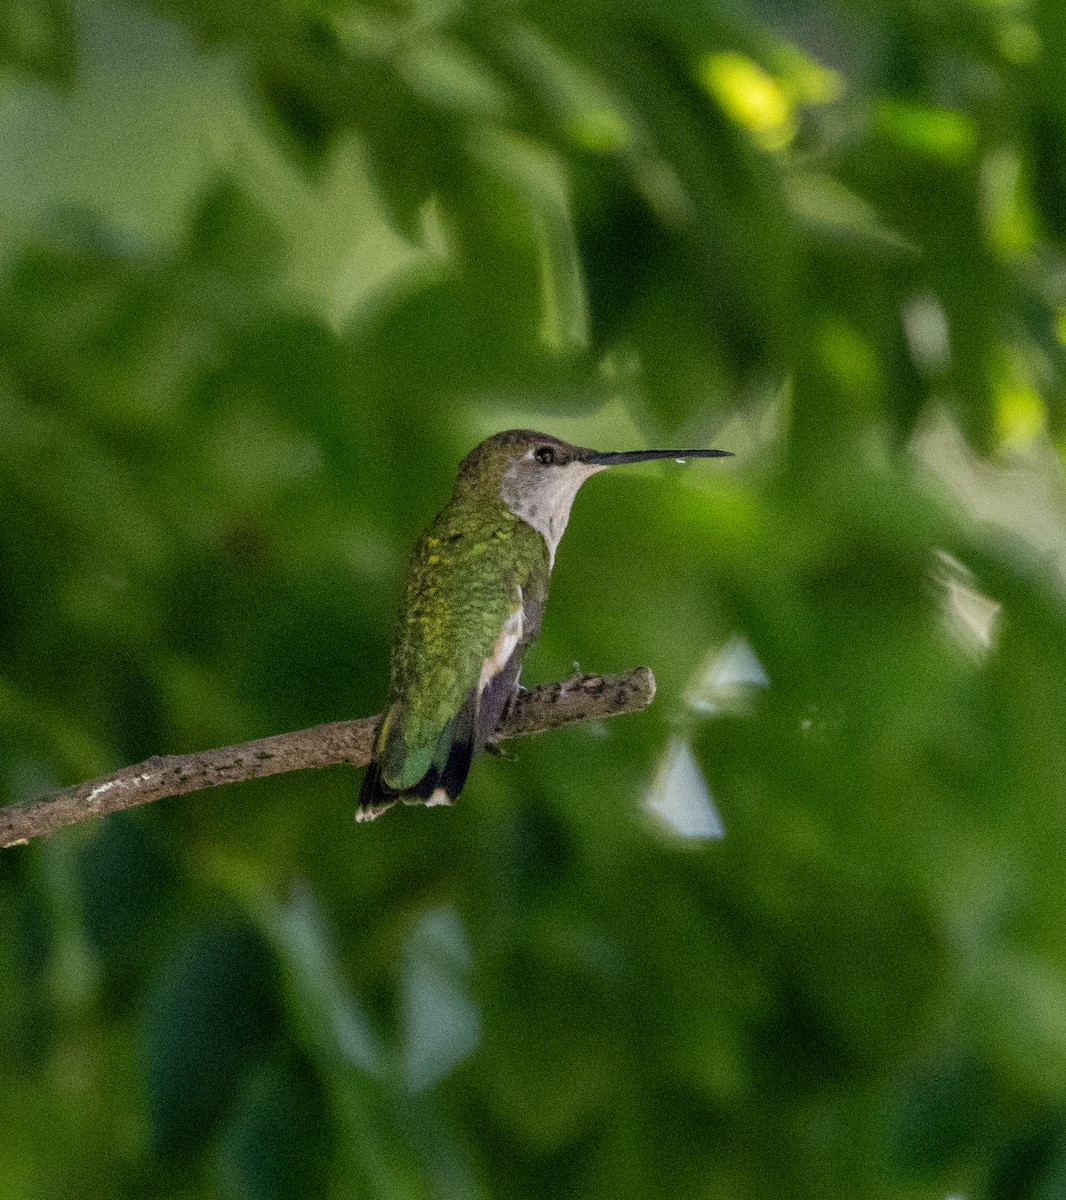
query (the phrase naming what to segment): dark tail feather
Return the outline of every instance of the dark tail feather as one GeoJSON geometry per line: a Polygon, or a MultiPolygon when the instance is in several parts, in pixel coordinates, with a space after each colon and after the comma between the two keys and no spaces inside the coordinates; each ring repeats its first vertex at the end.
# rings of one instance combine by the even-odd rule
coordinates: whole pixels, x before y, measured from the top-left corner
{"type": "Polygon", "coordinates": [[[438,752],[430,769],[413,790],[419,802],[428,803],[439,788],[447,799],[437,799],[435,803],[452,803],[460,792],[467,778],[475,748],[475,729],[478,698],[476,691],[471,693],[466,702],[444,731],[438,743],[438,752]]]}
{"type": "Polygon", "coordinates": [[[379,816],[399,799],[399,794],[387,788],[382,779],[380,765],[377,761],[372,761],[367,768],[363,778],[355,819],[359,822],[369,821],[379,816]]]}
{"type": "Polygon", "coordinates": [[[382,776],[380,764],[376,759],[367,767],[362,783],[355,818],[361,822],[374,819],[398,801],[410,804],[450,804],[455,800],[465,783],[475,750],[476,714],[478,698],[475,690],[454,719],[445,727],[438,741],[438,750],[428,771],[413,788],[398,791],[388,787],[382,776]],[[445,798],[432,799],[439,788],[445,798]]]}

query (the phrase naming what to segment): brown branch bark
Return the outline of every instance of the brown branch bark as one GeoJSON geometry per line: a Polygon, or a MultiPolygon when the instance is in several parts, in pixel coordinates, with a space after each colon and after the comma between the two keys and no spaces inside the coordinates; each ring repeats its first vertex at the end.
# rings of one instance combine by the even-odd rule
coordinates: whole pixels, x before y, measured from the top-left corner
{"type": "MultiPolygon", "coordinates": [[[[363,767],[369,762],[376,717],[327,724],[227,747],[179,755],[155,756],[138,764],[35,800],[0,808],[0,847],[25,844],[30,840],[92,816],[100,816],[144,803],[225,784],[297,770],[341,764],[363,767]]],[[[649,668],[639,668],[621,675],[575,675],[569,679],[522,692],[497,732],[494,742],[554,729],[567,724],[639,711],[651,703],[655,692],[654,678],[649,668]]]]}

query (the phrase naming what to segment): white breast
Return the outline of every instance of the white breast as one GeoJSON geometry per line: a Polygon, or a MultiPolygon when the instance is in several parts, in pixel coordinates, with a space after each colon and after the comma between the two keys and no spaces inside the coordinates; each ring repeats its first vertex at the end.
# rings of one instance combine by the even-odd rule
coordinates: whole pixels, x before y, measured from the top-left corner
{"type": "Polygon", "coordinates": [[[491,655],[484,659],[478,686],[479,695],[490,681],[504,668],[516,649],[521,638],[524,626],[522,588],[517,588],[517,607],[504,623],[491,655]]]}

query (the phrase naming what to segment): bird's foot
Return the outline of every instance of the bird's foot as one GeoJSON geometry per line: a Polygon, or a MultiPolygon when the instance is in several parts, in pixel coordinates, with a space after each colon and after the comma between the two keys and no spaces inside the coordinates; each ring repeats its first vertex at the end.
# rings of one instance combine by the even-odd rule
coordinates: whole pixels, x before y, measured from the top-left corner
{"type": "Polygon", "coordinates": [[[498,727],[503,725],[512,713],[519,697],[523,693],[527,691],[525,687],[517,683],[507,700],[498,727]]]}

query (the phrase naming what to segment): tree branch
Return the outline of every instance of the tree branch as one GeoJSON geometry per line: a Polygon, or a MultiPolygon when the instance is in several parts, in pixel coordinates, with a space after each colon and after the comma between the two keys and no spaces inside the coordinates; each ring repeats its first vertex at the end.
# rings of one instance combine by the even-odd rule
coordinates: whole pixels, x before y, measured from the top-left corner
{"type": "MultiPolygon", "coordinates": [[[[0,847],[19,845],[78,821],[161,799],[225,784],[297,770],[341,764],[362,767],[369,762],[376,717],[326,724],[233,746],[181,755],[155,756],[139,764],[35,800],[0,808],[0,847]]],[[[639,668],[621,675],[575,675],[568,680],[540,686],[520,693],[492,742],[542,732],[571,723],[640,711],[653,701],[655,681],[649,668],[639,668]]]]}

